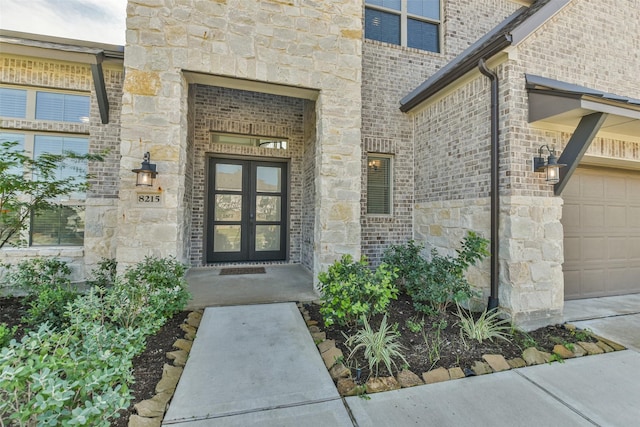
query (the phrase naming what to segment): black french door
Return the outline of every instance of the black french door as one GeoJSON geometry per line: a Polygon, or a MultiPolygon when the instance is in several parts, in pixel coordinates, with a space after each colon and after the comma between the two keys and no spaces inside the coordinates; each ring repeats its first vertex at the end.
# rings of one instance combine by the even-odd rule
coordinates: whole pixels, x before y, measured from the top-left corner
{"type": "Polygon", "coordinates": [[[210,158],[209,163],[209,186],[207,244],[207,262],[253,261],[282,260],[286,259],[287,201],[287,164],[278,162],[210,158]]]}

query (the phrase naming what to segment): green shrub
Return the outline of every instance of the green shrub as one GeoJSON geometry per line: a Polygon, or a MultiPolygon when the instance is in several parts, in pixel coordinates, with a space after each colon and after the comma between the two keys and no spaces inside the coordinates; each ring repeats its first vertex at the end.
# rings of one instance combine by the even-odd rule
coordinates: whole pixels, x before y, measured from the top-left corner
{"type": "Polygon", "coordinates": [[[405,289],[408,283],[415,283],[420,281],[421,273],[424,269],[427,262],[422,255],[424,248],[424,244],[418,244],[413,240],[409,240],[405,245],[392,245],[385,250],[382,260],[385,263],[396,268],[399,277],[399,281],[405,289]]]}
{"type": "Polygon", "coordinates": [[[37,294],[29,298],[27,313],[23,320],[28,324],[32,326],[47,322],[54,328],[59,329],[68,325],[68,320],[65,315],[66,305],[76,299],[78,295],[77,291],[59,286],[55,287],[42,287],[37,294]]]}
{"type": "Polygon", "coordinates": [[[113,300],[112,304],[115,309],[110,315],[114,321],[123,326],[133,326],[141,322],[152,321],[162,318],[169,318],[184,308],[190,297],[184,277],[186,267],[173,258],[166,258],[146,257],[143,261],[125,271],[124,279],[116,280],[109,295],[113,300]]]}
{"type": "Polygon", "coordinates": [[[87,281],[87,285],[91,286],[108,287],[112,286],[116,279],[117,263],[115,259],[111,258],[111,259],[104,258],[98,262],[98,266],[91,271],[90,277],[87,281]]]}
{"type": "Polygon", "coordinates": [[[362,257],[360,261],[354,262],[350,255],[344,255],[341,259],[330,266],[327,272],[321,272],[319,276],[322,305],[320,309],[325,325],[329,326],[335,323],[342,325],[353,325],[363,316],[367,317],[373,314],[385,312],[390,301],[397,298],[398,292],[394,282],[397,277],[395,270],[383,263],[375,271],[371,271],[368,267],[366,259],[362,257]]]}
{"type": "Polygon", "coordinates": [[[64,316],[68,323],[64,329],[55,330],[47,322],[30,332],[19,343],[14,340],[0,350],[0,419],[10,421],[17,425],[52,425],[69,426],[76,425],[109,426],[111,419],[119,416],[118,411],[128,407],[132,398],[128,385],[133,382],[132,371],[132,358],[143,351],[147,337],[158,330],[169,316],[182,309],[189,297],[184,279],[184,266],[173,259],[148,258],[127,271],[124,277],[117,277],[111,287],[96,286],[66,305],[64,316]]]}
{"type": "Polygon", "coordinates": [[[13,338],[17,330],[17,326],[10,328],[4,323],[0,323],[0,348],[5,346],[9,344],[9,343],[13,338]]]}
{"type": "Polygon", "coordinates": [[[47,322],[54,328],[63,328],[68,322],[64,315],[66,305],[77,297],[78,293],[71,288],[69,276],[71,271],[67,263],[56,258],[36,258],[23,261],[16,265],[10,267],[7,276],[9,286],[24,290],[28,294],[27,301],[28,309],[23,321],[32,326],[47,322]]]}
{"type": "Polygon", "coordinates": [[[493,341],[494,338],[510,341],[509,337],[512,329],[511,323],[507,320],[499,318],[500,312],[497,311],[489,312],[485,309],[477,319],[474,319],[471,313],[463,313],[459,305],[456,316],[460,319],[458,323],[460,327],[462,337],[475,340],[481,343],[485,340],[493,341]]]}
{"type": "Polygon", "coordinates": [[[158,323],[163,324],[164,320],[183,310],[190,297],[184,277],[185,266],[172,258],[159,258],[147,257],[145,260],[128,269],[123,276],[114,277],[110,287],[95,286],[90,289],[79,304],[72,304],[70,312],[89,321],[103,324],[110,323],[120,327],[147,327],[158,323]]]}
{"type": "Polygon", "coordinates": [[[116,330],[107,330],[98,325],[89,324],[85,334],[75,335],[71,329],[57,332],[44,323],[37,331],[32,331],[19,343],[14,340],[0,351],[0,418],[21,426],[30,425],[54,425],[66,426],[77,425],[110,426],[109,420],[117,415],[118,411],[129,406],[132,397],[126,384],[131,382],[132,356],[129,351],[132,332],[128,335],[116,330]]]}
{"type": "Polygon", "coordinates": [[[351,358],[358,350],[363,349],[364,355],[368,362],[370,371],[377,378],[379,371],[379,365],[383,362],[389,374],[393,376],[392,365],[397,369],[395,359],[400,359],[408,367],[408,363],[401,352],[403,348],[397,341],[399,335],[395,327],[387,324],[387,317],[384,315],[379,327],[378,331],[373,331],[365,316],[362,320],[364,328],[347,338],[345,343],[351,350],[348,358],[351,358]]]}
{"type": "Polygon", "coordinates": [[[55,258],[35,258],[25,260],[13,266],[9,266],[9,270],[7,276],[7,282],[8,286],[24,290],[30,294],[36,293],[42,288],[50,287],[67,286],[70,284],[70,278],[71,270],[67,263],[55,258]]]}
{"type": "Polygon", "coordinates": [[[407,293],[412,299],[416,310],[429,314],[436,312],[444,312],[452,302],[459,303],[469,299],[476,294],[464,275],[468,267],[487,256],[488,241],[473,232],[469,232],[462,242],[462,248],[457,250],[457,257],[439,255],[435,249],[431,251],[431,260],[423,262],[414,261],[412,265],[412,270],[408,275],[405,285],[407,293]]]}

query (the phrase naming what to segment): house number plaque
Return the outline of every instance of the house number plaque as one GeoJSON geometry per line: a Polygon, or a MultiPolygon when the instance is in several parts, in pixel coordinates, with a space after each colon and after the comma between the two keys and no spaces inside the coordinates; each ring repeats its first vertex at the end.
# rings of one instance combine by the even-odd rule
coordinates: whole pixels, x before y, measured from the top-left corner
{"type": "Polygon", "coordinates": [[[139,192],[136,194],[137,200],[137,205],[152,206],[160,206],[163,204],[163,200],[162,193],[143,193],[139,192]]]}

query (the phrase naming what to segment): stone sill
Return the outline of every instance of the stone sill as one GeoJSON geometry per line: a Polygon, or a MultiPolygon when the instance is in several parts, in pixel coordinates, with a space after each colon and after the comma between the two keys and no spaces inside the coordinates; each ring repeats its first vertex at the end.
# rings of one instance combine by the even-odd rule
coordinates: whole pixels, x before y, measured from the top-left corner
{"type": "Polygon", "coordinates": [[[41,247],[17,248],[3,248],[0,252],[0,258],[13,258],[36,257],[53,257],[51,256],[70,258],[82,258],[84,255],[84,246],[43,246],[41,247]]]}

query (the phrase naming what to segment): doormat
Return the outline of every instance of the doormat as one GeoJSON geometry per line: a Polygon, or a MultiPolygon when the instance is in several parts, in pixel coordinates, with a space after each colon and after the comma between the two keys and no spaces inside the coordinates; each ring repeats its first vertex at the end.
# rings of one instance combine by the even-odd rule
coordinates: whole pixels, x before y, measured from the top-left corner
{"type": "Polygon", "coordinates": [[[265,274],[266,272],[265,267],[241,267],[239,268],[225,268],[221,269],[219,275],[233,275],[254,274],[265,274]]]}

